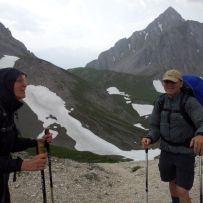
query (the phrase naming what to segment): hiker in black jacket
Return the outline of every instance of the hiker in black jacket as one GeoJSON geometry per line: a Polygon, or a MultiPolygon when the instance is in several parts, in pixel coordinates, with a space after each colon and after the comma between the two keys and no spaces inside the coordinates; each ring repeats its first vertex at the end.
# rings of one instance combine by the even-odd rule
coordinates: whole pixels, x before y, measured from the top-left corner
{"type": "MultiPolygon", "coordinates": [[[[0,70],[0,203],[10,203],[10,197],[8,185],[9,175],[11,172],[22,171],[36,171],[41,170],[45,168],[47,155],[46,153],[35,156],[32,159],[24,160],[20,158],[14,159],[10,156],[12,152],[18,152],[37,145],[37,141],[33,139],[19,137],[18,135],[19,133],[14,122],[14,114],[23,104],[22,100],[25,96],[25,91],[27,84],[26,79],[26,75],[22,72],[16,69],[12,68],[5,68],[0,70]]],[[[51,143],[51,135],[46,135],[39,141],[44,142],[44,139],[51,143]]]]}
{"type": "Polygon", "coordinates": [[[193,125],[185,119],[183,114],[180,111],[182,99],[185,93],[180,90],[183,84],[181,73],[175,69],[171,69],[164,74],[163,79],[163,84],[166,94],[164,95],[164,102],[163,109],[160,111],[160,98],[156,100],[152,114],[150,118],[150,129],[148,135],[142,139],[142,141],[144,148],[148,148],[150,144],[154,143],[160,139],[160,146],[161,152],[159,162],[159,170],[162,181],[169,182],[169,187],[172,199],[172,203],[191,203],[189,195],[189,191],[192,187],[194,179],[194,171],[195,155],[201,155],[203,152],[203,108],[199,102],[193,97],[189,96],[185,104],[185,110],[187,114],[191,119],[193,125]]]}

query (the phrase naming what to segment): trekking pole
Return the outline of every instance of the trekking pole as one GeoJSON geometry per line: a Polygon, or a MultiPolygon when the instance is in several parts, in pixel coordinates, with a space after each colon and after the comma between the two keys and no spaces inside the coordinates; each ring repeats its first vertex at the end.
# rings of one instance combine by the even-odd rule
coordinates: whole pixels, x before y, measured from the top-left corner
{"type": "MultiPolygon", "coordinates": [[[[41,181],[42,187],[43,199],[43,203],[47,203],[46,188],[45,181],[45,177],[44,170],[39,171],[41,172],[41,181]]],[[[37,143],[37,154],[45,153],[44,152],[44,143],[43,143],[39,141],[37,143]]]]}
{"type": "MultiPolygon", "coordinates": [[[[51,198],[51,202],[54,203],[53,187],[52,175],[51,162],[50,147],[49,143],[46,141],[45,140],[45,145],[48,155],[48,160],[49,174],[50,184],[51,198]]],[[[49,128],[45,129],[45,135],[49,134],[49,129],[47,129],[49,128]]]]}
{"type": "Polygon", "coordinates": [[[145,181],[146,185],[146,189],[145,187],[146,195],[146,203],[148,203],[148,148],[145,149],[146,159],[146,164],[145,168],[146,176],[146,183],[145,181]]]}
{"type": "Polygon", "coordinates": [[[202,157],[200,154],[199,159],[199,170],[200,184],[200,203],[203,203],[203,199],[202,190],[202,157]]]}

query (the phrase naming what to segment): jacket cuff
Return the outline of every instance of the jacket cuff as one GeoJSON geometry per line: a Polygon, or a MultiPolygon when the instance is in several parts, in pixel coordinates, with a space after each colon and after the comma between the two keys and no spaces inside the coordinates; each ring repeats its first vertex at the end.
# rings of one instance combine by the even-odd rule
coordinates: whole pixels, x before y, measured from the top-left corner
{"type": "Polygon", "coordinates": [[[37,145],[37,141],[38,140],[34,139],[27,138],[26,141],[26,148],[30,148],[38,146],[37,145]]]}
{"type": "Polygon", "coordinates": [[[31,142],[31,147],[36,147],[37,145],[37,140],[36,139],[32,139],[31,142]]]}
{"type": "Polygon", "coordinates": [[[199,135],[203,136],[203,132],[197,132],[195,136],[199,135]]]}
{"type": "Polygon", "coordinates": [[[17,165],[16,169],[18,169],[15,171],[21,171],[21,168],[23,160],[19,157],[17,157],[17,165]]]}
{"type": "Polygon", "coordinates": [[[21,171],[21,167],[23,160],[19,157],[16,158],[18,159],[13,159],[11,160],[9,168],[12,170],[9,172],[21,171]]]}

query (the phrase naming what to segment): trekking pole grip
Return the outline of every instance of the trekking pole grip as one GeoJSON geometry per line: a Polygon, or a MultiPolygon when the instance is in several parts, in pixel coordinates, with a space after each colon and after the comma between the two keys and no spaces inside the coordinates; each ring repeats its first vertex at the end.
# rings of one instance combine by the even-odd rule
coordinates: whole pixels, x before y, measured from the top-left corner
{"type": "Polygon", "coordinates": [[[44,151],[44,143],[39,140],[37,140],[37,154],[41,154],[44,153],[45,149],[44,151]]]}

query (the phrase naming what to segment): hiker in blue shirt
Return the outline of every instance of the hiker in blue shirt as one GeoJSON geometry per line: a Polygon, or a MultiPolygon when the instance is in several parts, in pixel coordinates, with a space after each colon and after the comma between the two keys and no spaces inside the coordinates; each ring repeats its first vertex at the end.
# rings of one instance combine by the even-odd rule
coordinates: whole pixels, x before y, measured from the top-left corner
{"type": "MultiPolygon", "coordinates": [[[[0,70],[0,203],[10,203],[10,197],[8,185],[9,175],[11,172],[22,171],[36,171],[44,169],[46,165],[46,161],[47,155],[46,153],[35,156],[33,158],[24,160],[19,157],[16,159],[12,158],[11,153],[16,152],[22,151],[30,147],[34,147],[37,145],[37,141],[34,139],[20,137],[18,131],[14,122],[14,114],[23,104],[22,100],[25,96],[25,91],[27,84],[26,77],[25,73],[13,68],[5,68],[0,70]]],[[[51,143],[51,134],[44,136],[41,142],[47,141],[51,143]]]]}
{"type": "Polygon", "coordinates": [[[172,199],[172,203],[191,203],[189,195],[189,191],[192,187],[194,179],[195,155],[203,155],[203,108],[199,102],[192,96],[187,97],[184,108],[193,125],[190,123],[180,111],[181,103],[185,93],[181,89],[183,85],[182,75],[178,70],[172,69],[166,72],[163,76],[163,84],[166,94],[162,95],[164,102],[162,109],[160,111],[160,97],[155,101],[154,108],[150,120],[150,129],[148,135],[141,140],[145,149],[149,147],[149,145],[155,143],[160,139],[160,146],[161,152],[159,162],[159,168],[161,180],[165,182],[169,182],[169,187],[172,199]]]}

